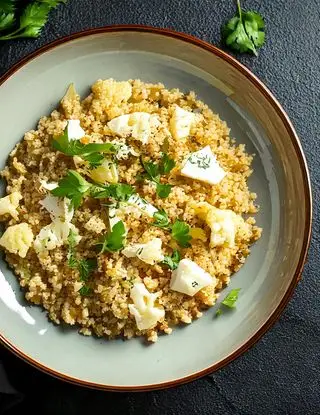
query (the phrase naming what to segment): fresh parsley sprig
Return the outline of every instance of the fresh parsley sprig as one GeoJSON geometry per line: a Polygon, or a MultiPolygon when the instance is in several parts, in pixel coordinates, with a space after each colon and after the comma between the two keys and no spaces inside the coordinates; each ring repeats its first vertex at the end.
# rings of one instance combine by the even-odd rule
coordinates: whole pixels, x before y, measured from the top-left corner
{"type": "Polygon", "coordinates": [[[166,265],[169,269],[174,270],[178,268],[178,265],[181,259],[181,258],[180,254],[178,250],[174,250],[171,256],[167,256],[167,255],[164,256],[164,260],[160,263],[163,265],[166,265]]]}
{"type": "Polygon", "coordinates": [[[96,143],[84,144],[79,140],[69,140],[67,127],[64,132],[61,136],[55,138],[52,142],[52,147],[56,150],[68,156],[80,156],[84,160],[89,162],[91,168],[95,168],[102,164],[102,163],[105,158],[103,153],[115,153],[118,147],[111,143],[96,143]]]}
{"type": "MultiPolygon", "coordinates": [[[[37,0],[26,6],[21,15],[19,21],[19,27],[15,30],[4,35],[0,36],[0,40],[6,40],[18,38],[35,38],[39,36],[43,28],[47,22],[50,11],[56,7],[61,3],[65,3],[67,0],[37,0]]],[[[15,0],[0,0],[0,31],[11,29],[15,22],[15,0]]]]}
{"type": "Polygon", "coordinates": [[[118,221],[112,228],[111,232],[110,232],[103,237],[97,244],[98,247],[100,247],[100,253],[109,252],[115,252],[120,250],[124,248],[124,243],[126,235],[126,231],[124,223],[122,221],[118,221]]]}
{"type": "Polygon", "coordinates": [[[80,174],[73,170],[69,170],[66,176],[59,181],[57,187],[50,192],[57,197],[66,197],[70,199],[71,203],[74,208],[78,208],[80,206],[84,196],[88,194],[90,189],[92,185],[83,178],[80,174]]]}
{"type": "Polygon", "coordinates": [[[169,174],[171,170],[175,167],[175,163],[173,159],[170,158],[167,154],[163,153],[162,157],[159,163],[157,164],[151,161],[145,161],[141,156],[141,163],[145,171],[141,178],[149,180],[156,184],[156,192],[159,197],[164,198],[168,197],[171,191],[172,185],[168,184],[161,184],[160,179],[161,175],[165,175],[169,174]]]}
{"type": "Polygon", "coordinates": [[[77,172],[73,170],[69,170],[66,176],[59,181],[57,187],[50,192],[57,197],[66,197],[71,200],[71,204],[75,209],[80,206],[84,197],[89,196],[99,199],[109,198],[120,202],[127,201],[129,198],[135,191],[133,187],[127,184],[117,183],[119,184],[102,185],[89,183],[77,172]]]}
{"type": "Polygon", "coordinates": [[[135,189],[131,185],[120,183],[116,184],[104,185],[93,185],[90,192],[91,196],[95,198],[100,199],[110,198],[120,202],[124,202],[128,200],[131,195],[135,193],[135,189]]]}
{"type": "Polygon", "coordinates": [[[257,56],[257,49],[263,45],[265,41],[265,31],[264,33],[265,26],[263,18],[259,13],[252,11],[245,12],[241,9],[240,0],[237,0],[238,13],[230,20],[222,27],[222,37],[225,44],[232,49],[241,53],[250,52],[257,56]]]}
{"type": "MultiPolygon", "coordinates": [[[[236,303],[238,299],[239,293],[241,289],[242,288],[235,288],[237,289],[232,289],[225,297],[221,304],[229,308],[234,308],[236,307],[236,303]]],[[[217,310],[216,315],[217,317],[223,314],[222,308],[221,307],[217,310]]]]}
{"type": "Polygon", "coordinates": [[[158,211],[153,214],[154,222],[151,224],[154,226],[171,231],[172,238],[177,241],[178,244],[182,247],[189,247],[192,237],[190,234],[190,226],[183,221],[177,220],[172,224],[170,222],[167,214],[163,209],[158,211]]]}
{"type": "MultiPolygon", "coordinates": [[[[80,281],[87,283],[91,274],[97,267],[97,261],[95,258],[89,259],[78,259],[76,253],[75,249],[76,243],[76,236],[74,232],[70,231],[68,238],[69,249],[67,257],[68,259],[68,266],[73,269],[77,269],[79,273],[80,281]]],[[[83,285],[79,291],[81,295],[85,296],[91,294],[92,289],[86,285],[83,285]]]]}

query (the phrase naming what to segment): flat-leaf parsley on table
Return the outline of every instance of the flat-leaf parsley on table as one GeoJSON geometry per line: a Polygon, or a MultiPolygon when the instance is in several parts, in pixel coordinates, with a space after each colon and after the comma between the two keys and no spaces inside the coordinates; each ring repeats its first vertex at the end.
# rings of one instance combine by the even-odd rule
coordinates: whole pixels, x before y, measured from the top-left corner
{"type": "Polygon", "coordinates": [[[35,38],[39,36],[43,27],[44,27],[47,22],[50,11],[56,7],[61,3],[64,3],[68,0],[37,0],[26,6],[22,12],[19,19],[19,25],[15,30],[8,32],[13,27],[17,20],[15,15],[16,9],[16,0],[0,0],[0,31],[5,33],[0,38],[0,40],[8,40],[18,38],[35,38]]]}
{"type": "Polygon", "coordinates": [[[222,37],[225,44],[232,49],[241,53],[250,52],[257,55],[257,48],[259,48],[265,43],[265,34],[264,30],[265,26],[263,18],[259,13],[252,11],[245,12],[241,9],[240,0],[237,0],[238,11],[238,15],[234,16],[222,29],[222,37]]]}

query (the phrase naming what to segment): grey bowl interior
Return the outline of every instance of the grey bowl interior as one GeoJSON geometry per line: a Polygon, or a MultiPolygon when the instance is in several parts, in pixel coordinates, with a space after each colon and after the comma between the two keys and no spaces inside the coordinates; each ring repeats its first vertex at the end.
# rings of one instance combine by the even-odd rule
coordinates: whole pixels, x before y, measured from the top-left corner
{"type": "Polygon", "coordinates": [[[70,82],[74,82],[79,92],[84,96],[96,79],[112,77],[119,80],[138,78],[150,82],[162,82],[169,88],[176,87],[186,91],[192,90],[227,122],[237,143],[245,143],[249,152],[256,154],[253,165],[254,172],[250,180],[251,189],[257,193],[260,211],[256,218],[258,224],[264,229],[262,238],[256,243],[245,265],[232,279],[231,287],[241,287],[241,293],[236,310],[214,319],[215,309],[210,310],[190,326],[177,329],[169,336],[162,336],[156,344],[147,347],[140,339],[125,341],[119,340],[109,341],[79,336],[76,330],[58,327],[47,321],[46,314],[38,307],[26,305],[15,277],[8,269],[4,261],[0,261],[0,332],[4,341],[43,366],[63,375],[86,382],[114,387],[135,387],[160,384],[189,376],[220,362],[240,348],[261,329],[278,307],[287,293],[305,250],[310,204],[304,161],[298,144],[293,142],[292,135],[279,112],[264,92],[242,72],[213,53],[180,39],[151,33],[126,31],[95,34],[70,41],[44,53],[21,68],[1,86],[0,95],[0,166],[4,167],[8,154],[27,130],[35,127],[38,119],[55,108],[70,82]]]}

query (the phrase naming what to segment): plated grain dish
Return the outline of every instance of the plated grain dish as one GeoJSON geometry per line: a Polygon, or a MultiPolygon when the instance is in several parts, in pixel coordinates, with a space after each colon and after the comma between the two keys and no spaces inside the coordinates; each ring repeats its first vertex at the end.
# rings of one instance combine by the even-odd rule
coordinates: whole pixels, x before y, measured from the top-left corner
{"type": "Polygon", "coordinates": [[[159,333],[171,333],[173,327],[180,323],[190,323],[216,302],[220,292],[229,282],[231,277],[244,263],[250,247],[262,234],[252,215],[257,212],[256,194],[249,191],[247,181],[251,173],[252,156],[246,153],[244,145],[238,145],[230,138],[228,126],[191,92],[186,95],[177,89],[168,90],[161,84],[147,84],[137,80],[119,82],[109,79],[96,81],[88,97],[81,101],[72,84],[56,111],[40,119],[37,130],[27,132],[22,142],[15,147],[2,174],[7,183],[7,195],[0,200],[0,217],[6,228],[0,240],[0,245],[5,249],[7,262],[17,275],[28,300],[45,308],[50,319],[59,324],[77,325],[81,334],[130,338],[143,335],[150,341],[156,341],[159,333]]]}

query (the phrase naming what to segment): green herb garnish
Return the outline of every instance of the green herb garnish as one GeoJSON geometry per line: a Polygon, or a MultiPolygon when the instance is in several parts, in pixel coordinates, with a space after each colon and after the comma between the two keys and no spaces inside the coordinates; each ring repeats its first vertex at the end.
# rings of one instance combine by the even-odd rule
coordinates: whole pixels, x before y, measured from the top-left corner
{"type": "Polygon", "coordinates": [[[83,178],[80,174],[73,170],[69,170],[66,177],[65,177],[58,182],[58,187],[52,190],[51,192],[54,196],[59,197],[66,197],[70,199],[71,203],[74,208],[78,208],[80,205],[84,196],[88,193],[92,185],[83,178]]]}
{"type": "Polygon", "coordinates": [[[117,201],[124,202],[128,200],[131,195],[135,193],[134,189],[131,185],[119,183],[120,184],[100,185],[96,185],[98,184],[93,185],[90,192],[91,196],[98,199],[111,198],[117,201]]]}
{"type": "Polygon", "coordinates": [[[178,220],[177,220],[173,223],[172,228],[172,237],[177,241],[180,246],[185,247],[189,247],[192,237],[189,232],[190,232],[190,228],[189,225],[182,221],[178,220]]]}
{"type": "Polygon", "coordinates": [[[192,238],[190,234],[190,228],[188,224],[182,221],[177,220],[171,225],[167,214],[164,210],[160,210],[155,212],[153,216],[155,220],[151,225],[158,227],[171,231],[172,238],[176,240],[181,247],[189,247],[191,243],[189,243],[192,238]]]}
{"type": "Polygon", "coordinates": [[[104,236],[102,240],[96,244],[101,247],[100,252],[100,253],[109,252],[115,252],[120,250],[124,248],[124,243],[126,235],[125,225],[122,221],[118,221],[112,228],[111,232],[104,236]]]}
{"type": "Polygon", "coordinates": [[[168,197],[171,191],[172,186],[169,184],[161,184],[160,179],[161,175],[165,175],[170,173],[170,171],[174,168],[175,164],[174,160],[169,158],[167,154],[163,153],[162,157],[159,164],[154,163],[151,161],[146,161],[141,158],[141,163],[145,171],[145,174],[139,176],[139,180],[144,179],[150,180],[156,184],[156,192],[159,197],[164,198],[168,197]]]}
{"type": "Polygon", "coordinates": [[[227,295],[222,302],[222,304],[230,308],[234,308],[236,304],[235,304],[238,299],[238,296],[241,289],[239,288],[235,289],[232,289],[227,295]]]}
{"type": "Polygon", "coordinates": [[[194,154],[190,156],[188,160],[191,164],[196,164],[199,168],[206,169],[210,167],[210,164],[211,160],[209,155],[205,155],[201,156],[201,155],[194,154]]]}
{"type": "Polygon", "coordinates": [[[168,229],[170,229],[170,222],[167,214],[164,210],[160,210],[156,212],[155,212],[153,216],[154,220],[153,225],[157,227],[168,229]]]}
{"type": "MultiPolygon", "coordinates": [[[[93,258],[91,259],[78,259],[75,251],[76,241],[76,234],[72,231],[70,231],[68,238],[69,249],[67,257],[68,259],[68,266],[79,271],[80,280],[86,283],[89,279],[90,275],[97,267],[97,260],[93,258]]],[[[84,285],[79,291],[81,295],[89,295],[92,291],[90,287],[84,285]]]]}
{"type": "MultiPolygon", "coordinates": [[[[221,303],[221,305],[223,305],[229,308],[235,308],[239,293],[241,289],[239,288],[235,289],[233,289],[229,292],[221,303]]],[[[216,317],[217,317],[224,313],[223,312],[221,306],[216,312],[216,317]]]]}
{"type": "Polygon", "coordinates": [[[174,250],[172,255],[170,256],[164,256],[164,260],[160,263],[167,266],[172,270],[178,269],[177,268],[181,258],[180,254],[178,250],[174,250]]]}
{"type": "MultiPolygon", "coordinates": [[[[37,0],[26,6],[21,15],[19,21],[19,28],[0,37],[0,40],[6,40],[18,38],[36,38],[40,35],[41,31],[47,22],[50,11],[56,7],[61,3],[65,3],[67,0],[37,0]]],[[[15,22],[15,0],[0,0],[0,31],[11,29],[15,22]]]]}
{"type": "Polygon", "coordinates": [[[94,168],[100,166],[105,158],[102,153],[115,153],[118,147],[111,143],[96,143],[84,144],[79,140],[69,140],[68,133],[66,128],[63,134],[52,141],[53,148],[68,156],[80,156],[84,160],[89,162],[91,168],[94,168]]]}
{"type": "Polygon", "coordinates": [[[252,11],[245,12],[241,9],[240,0],[237,0],[238,13],[222,28],[222,34],[223,40],[227,46],[236,51],[241,53],[250,52],[257,55],[257,48],[259,48],[265,43],[265,34],[264,30],[265,26],[263,18],[259,13],[252,11]]]}

